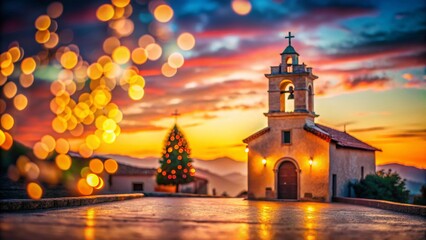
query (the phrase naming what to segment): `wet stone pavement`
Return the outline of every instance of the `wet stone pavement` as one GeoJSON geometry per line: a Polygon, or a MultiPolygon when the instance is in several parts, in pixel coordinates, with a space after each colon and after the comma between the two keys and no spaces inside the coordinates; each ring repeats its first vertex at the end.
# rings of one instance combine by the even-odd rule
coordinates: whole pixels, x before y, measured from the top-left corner
{"type": "Polygon", "coordinates": [[[426,219],[418,216],[414,216],[361,206],[334,203],[286,202],[248,201],[240,199],[202,198],[154,198],[147,197],[139,199],[63,209],[0,214],[0,239],[143,239],[285,239],[305,239],[309,240],[322,239],[393,239],[397,240],[408,239],[425,239],[426,229],[426,219]]]}

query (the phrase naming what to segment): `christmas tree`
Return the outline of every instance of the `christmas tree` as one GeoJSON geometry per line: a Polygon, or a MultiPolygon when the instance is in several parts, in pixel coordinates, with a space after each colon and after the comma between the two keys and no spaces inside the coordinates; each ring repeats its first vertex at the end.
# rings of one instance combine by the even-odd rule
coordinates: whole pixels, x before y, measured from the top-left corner
{"type": "Polygon", "coordinates": [[[190,154],[190,150],[187,142],[182,133],[175,124],[165,141],[162,157],[159,161],[161,165],[157,172],[157,184],[162,185],[176,185],[176,192],[178,192],[180,184],[184,184],[192,182],[194,180],[195,170],[192,164],[192,159],[188,157],[190,154]]]}

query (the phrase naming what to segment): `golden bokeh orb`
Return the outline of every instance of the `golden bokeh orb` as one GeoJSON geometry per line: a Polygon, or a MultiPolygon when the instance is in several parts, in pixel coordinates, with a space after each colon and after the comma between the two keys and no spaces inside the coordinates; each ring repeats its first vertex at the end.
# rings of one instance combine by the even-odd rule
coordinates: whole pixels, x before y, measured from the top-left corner
{"type": "Polygon", "coordinates": [[[62,154],[67,154],[70,148],[69,142],[65,139],[63,138],[59,138],[56,140],[56,144],[55,149],[57,153],[62,154]]]}
{"type": "Polygon", "coordinates": [[[31,86],[33,84],[34,80],[34,76],[31,74],[21,74],[19,78],[20,85],[25,88],[27,88],[31,86]]]}
{"type": "Polygon", "coordinates": [[[21,51],[20,51],[19,47],[16,46],[11,48],[7,51],[10,53],[12,62],[16,62],[20,59],[21,55],[21,51]]]}
{"type": "Polygon", "coordinates": [[[96,134],[91,134],[86,137],[85,141],[88,147],[94,150],[98,149],[100,147],[101,141],[98,136],[94,135],[96,134]]]}
{"type": "Polygon", "coordinates": [[[14,123],[14,119],[10,114],[6,113],[1,116],[1,125],[5,130],[9,130],[13,127],[15,122],[14,123]]]}
{"type": "Polygon", "coordinates": [[[76,53],[72,51],[68,51],[68,52],[63,53],[60,59],[61,64],[64,68],[69,69],[71,69],[75,67],[78,61],[78,57],[76,53]]]}
{"type": "Polygon", "coordinates": [[[36,63],[34,59],[35,58],[29,57],[27,58],[25,58],[21,63],[21,69],[24,74],[29,74],[33,73],[36,67],[36,63]]]}
{"type": "Polygon", "coordinates": [[[177,45],[183,50],[191,50],[195,45],[195,39],[193,35],[190,33],[186,32],[181,34],[180,34],[178,38],[177,39],[177,45]]]}
{"type": "Polygon", "coordinates": [[[33,152],[35,156],[39,159],[43,160],[46,159],[49,154],[49,150],[47,145],[41,142],[38,142],[34,144],[33,148],[33,152]]]}
{"type": "Polygon", "coordinates": [[[115,132],[103,132],[102,134],[102,138],[105,143],[111,144],[115,141],[116,137],[116,136],[115,132]]]}
{"type": "Polygon", "coordinates": [[[89,173],[86,177],[86,181],[88,185],[92,187],[96,187],[99,183],[99,178],[96,174],[92,173],[89,173]]]}
{"type": "Polygon", "coordinates": [[[55,161],[56,164],[58,168],[64,171],[69,170],[72,164],[72,160],[70,156],[66,154],[60,154],[56,156],[55,161]]]}
{"type": "Polygon", "coordinates": [[[133,62],[136,64],[142,64],[146,62],[148,58],[148,52],[143,48],[135,48],[132,52],[132,53],[131,57],[133,62]]]}
{"type": "Polygon", "coordinates": [[[48,151],[51,152],[54,150],[55,150],[56,146],[56,142],[55,138],[54,138],[50,135],[45,135],[41,138],[41,142],[45,144],[48,147],[48,151]]]}
{"type": "Polygon", "coordinates": [[[113,18],[114,14],[114,7],[110,4],[102,4],[97,10],[96,15],[99,20],[104,22],[109,20],[113,18]]]}
{"type": "Polygon", "coordinates": [[[123,8],[127,6],[130,2],[130,0],[111,0],[112,4],[116,6],[116,7],[123,8]]]}
{"type": "Polygon", "coordinates": [[[6,98],[13,98],[16,94],[18,89],[17,88],[16,84],[13,82],[10,81],[6,83],[3,87],[3,93],[6,98]]]}
{"type": "Polygon", "coordinates": [[[38,200],[41,199],[43,192],[43,190],[40,185],[34,182],[30,182],[27,186],[27,193],[30,198],[34,200],[38,200]]]}
{"type": "Polygon", "coordinates": [[[43,44],[48,42],[50,38],[50,34],[51,35],[49,31],[48,30],[45,30],[41,31],[37,31],[35,35],[35,39],[37,43],[43,44]]]}
{"type": "Polygon", "coordinates": [[[102,75],[103,74],[103,70],[102,65],[101,65],[98,63],[92,63],[87,69],[87,74],[91,79],[96,80],[94,79],[99,79],[102,75]]]}
{"type": "Polygon", "coordinates": [[[110,159],[106,160],[104,164],[105,170],[106,172],[110,174],[114,174],[118,169],[118,163],[113,159],[110,159]]]}
{"type": "Polygon", "coordinates": [[[184,57],[179,52],[175,52],[171,54],[168,59],[168,64],[173,68],[180,68],[184,63],[184,57]]]}
{"type": "Polygon", "coordinates": [[[41,31],[47,30],[50,26],[51,24],[51,20],[49,16],[47,15],[41,15],[36,19],[35,24],[36,29],[40,30],[41,31]]]}
{"type": "Polygon", "coordinates": [[[148,58],[149,60],[154,61],[160,58],[162,54],[162,50],[161,46],[156,43],[152,43],[148,45],[147,45],[146,49],[148,54],[148,58]]]}
{"type": "Polygon", "coordinates": [[[239,14],[240,15],[246,15],[250,12],[252,7],[250,1],[246,0],[233,0],[231,4],[231,6],[235,13],[239,14]]]}
{"type": "Polygon", "coordinates": [[[130,58],[130,52],[128,48],[124,46],[119,46],[113,51],[112,56],[113,60],[118,64],[124,64],[128,62],[130,58]]]}
{"type": "Polygon", "coordinates": [[[170,21],[173,16],[174,13],[172,8],[169,6],[165,4],[164,4],[157,6],[154,11],[154,16],[157,21],[164,23],[170,21]]]}
{"type": "Polygon", "coordinates": [[[129,97],[133,100],[138,100],[142,99],[144,95],[144,90],[142,86],[134,84],[136,85],[130,85],[128,92],[129,97]]]}
{"type": "Polygon", "coordinates": [[[102,173],[104,169],[104,167],[103,162],[99,159],[96,158],[92,159],[89,163],[89,167],[92,172],[98,174],[102,173]]]}
{"type": "Polygon", "coordinates": [[[16,95],[13,101],[15,108],[20,111],[25,109],[26,108],[28,104],[28,100],[26,96],[22,94],[18,94],[17,97],[16,95]]]}
{"type": "Polygon", "coordinates": [[[85,178],[81,178],[78,182],[77,184],[77,188],[78,192],[82,195],[91,195],[93,191],[93,188],[87,183],[85,178]]]}
{"type": "Polygon", "coordinates": [[[0,146],[3,145],[4,141],[5,143],[6,137],[6,136],[4,132],[0,129],[0,146]]]}
{"type": "Polygon", "coordinates": [[[161,71],[164,76],[168,77],[172,77],[176,74],[177,70],[176,68],[171,67],[168,63],[164,63],[162,66],[161,71]]]}

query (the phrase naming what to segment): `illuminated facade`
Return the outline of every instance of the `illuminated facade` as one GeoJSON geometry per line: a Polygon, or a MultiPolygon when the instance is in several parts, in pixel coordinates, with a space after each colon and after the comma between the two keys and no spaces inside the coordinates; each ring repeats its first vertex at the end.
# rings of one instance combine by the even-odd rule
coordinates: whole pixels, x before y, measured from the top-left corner
{"type": "Polygon", "coordinates": [[[290,43],[293,37],[289,32],[289,45],[281,54],[281,65],[271,67],[271,73],[265,75],[268,79],[269,111],[264,114],[268,119],[268,126],[243,140],[248,146],[248,190],[249,198],[273,198],[294,200],[313,199],[331,201],[332,196],[350,196],[349,183],[375,172],[375,153],[377,149],[361,141],[346,133],[315,123],[316,114],[314,110],[314,82],[318,77],[313,74],[312,69],[303,63],[299,65],[299,55],[290,43]]]}

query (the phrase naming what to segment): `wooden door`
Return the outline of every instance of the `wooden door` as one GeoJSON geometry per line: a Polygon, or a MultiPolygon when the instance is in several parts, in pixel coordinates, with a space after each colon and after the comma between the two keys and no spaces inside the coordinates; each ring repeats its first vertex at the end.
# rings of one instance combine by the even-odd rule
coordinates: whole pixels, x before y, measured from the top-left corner
{"type": "Polygon", "coordinates": [[[281,199],[297,199],[297,192],[298,188],[297,183],[297,170],[296,166],[292,163],[288,161],[286,161],[281,164],[279,168],[278,181],[278,198],[281,199]]]}

